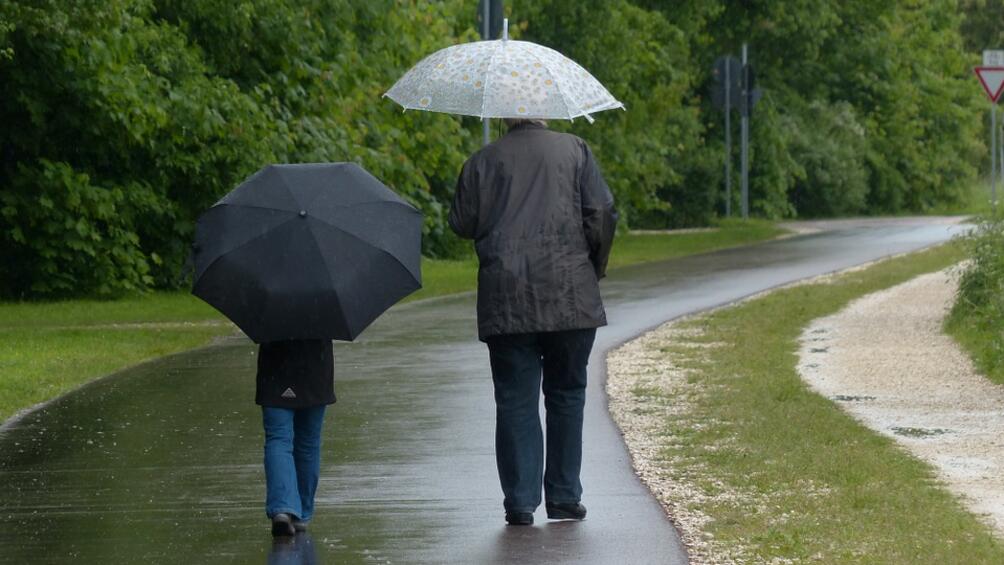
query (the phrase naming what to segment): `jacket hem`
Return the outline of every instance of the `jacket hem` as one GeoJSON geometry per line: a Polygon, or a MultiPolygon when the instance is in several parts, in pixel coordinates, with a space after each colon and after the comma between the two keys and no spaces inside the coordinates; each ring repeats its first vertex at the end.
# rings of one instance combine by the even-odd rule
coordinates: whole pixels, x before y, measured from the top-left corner
{"type": "Polygon", "coordinates": [[[553,332],[574,330],[591,329],[607,326],[607,322],[604,318],[603,320],[580,324],[566,325],[561,325],[560,327],[546,326],[531,326],[523,328],[489,329],[483,330],[479,329],[479,341],[486,342],[489,338],[501,335],[553,332]]]}

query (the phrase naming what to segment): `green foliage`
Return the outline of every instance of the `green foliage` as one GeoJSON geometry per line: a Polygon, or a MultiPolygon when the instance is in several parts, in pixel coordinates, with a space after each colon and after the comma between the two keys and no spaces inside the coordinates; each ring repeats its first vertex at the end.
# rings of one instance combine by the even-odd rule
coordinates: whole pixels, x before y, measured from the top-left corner
{"type": "Polygon", "coordinates": [[[0,17],[0,61],[7,60],[13,58],[13,49],[9,43],[9,34],[13,31],[14,27],[12,23],[0,17]]]}
{"type": "MultiPolygon", "coordinates": [[[[787,194],[795,179],[804,171],[797,161],[792,148],[792,137],[799,133],[791,128],[793,124],[786,120],[773,96],[768,96],[757,106],[755,116],[756,128],[751,127],[750,156],[751,163],[749,184],[751,214],[773,219],[795,216],[796,210],[787,198],[787,194]]],[[[733,191],[737,198],[733,205],[733,210],[739,210],[738,192],[733,191]]],[[[739,186],[738,176],[732,186],[739,186]]]]}
{"type": "Polygon", "coordinates": [[[970,259],[962,273],[956,300],[947,322],[947,328],[971,353],[981,372],[998,382],[1004,382],[1004,219],[984,220],[972,234],[964,240],[970,259]]]}
{"type": "MultiPolygon", "coordinates": [[[[113,294],[134,289],[177,287],[197,215],[254,171],[272,162],[356,161],[425,212],[424,251],[429,257],[454,258],[469,253],[469,245],[452,236],[445,219],[459,167],[480,142],[479,120],[402,110],[380,96],[412,65],[441,47],[476,40],[474,5],[468,0],[10,0],[0,3],[0,137],[0,252],[10,266],[0,282],[0,297],[113,294]]],[[[987,41],[992,29],[977,25],[980,11],[1000,4],[999,0],[950,0],[738,2],[627,0],[515,0],[506,3],[512,35],[557,49],[587,67],[628,109],[598,114],[596,122],[553,123],[554,128],[574,132],[591,143],[617,199],[626,226],[663,228],[708,225],[724,212],[722,115],[709,104],[712,61],[748,40],[764,96],[751,121],[751,210],[758,217],[925,211],[958,205],[986,155],[978,117],[982,105],[968,68],[977,60],[961,46],[987,41]]],[[[738,210],[738,166],[734,166],[733,208],[738,210]]]]}
{"type": "Polygon", "coordinates": [[[209,75],[198,53],[176,29],[153,21],[149,3],[120,0],[112,2],[49,2],[44,9],[6,2],[0,10],[17,24],[9,36],[16,56],[0,68],[0,118],[7,126],[0,134],[4,157],[0,174],[5,221],[0,243],[5,255],[18,258],[12,273],[0,285],[0,292],[8,296],[94,293],[107,294],[155,285],[171,286],[186,255],[195,214],[261,164],[275,159],[277,143],[271,111],[242,93],[231,82],[209,75]]]}
{"type": "Polygon", "coordinates": [[[980,52],[985,49],[999,49],[1004,48],[1004,0],[959,0],[959,6],[964,16],[961,29],[967,51],[974,52],[980,52]]]}
{"type": "Polygon", "coordinates": [[[867,192],[867,173],[864,162],[866,143],[864,128],[859,124],[852,107],[845,102],[829,105],[814,101],[804,113],[786,116],[786,129],[792,132],[791,153],[794,162],[798,163],[799,171],[790,196],[791,203],[801,214],[810,216],[853,215],[865,211],[867,192]],[[803,117],[806,121],[798,124],[803,117]]]}
{"type": "Polygon", "coordinates": [[[690,48],[683,30],[662,14],[643,9],[626,0],[615,1],[593,0],[573,3],[553,1],[520,2],[514,6],[523,38],[556,48],[591,71],[629,110],[604,113],[593,125],[579,120],[568,129],[589,142],[600,159],[606,177],[617,199],[622,218],[628,224],[641,213],[667,210],[671,205],[659,195],[682,187],[691,155],[700,150],[702,128],[698,109],[687,97],[694,87],[695,73],[691,61],[690,48]]]}
{"type": "Polygon", "coordinates": [[[437,49],[474,38],[468,19],[458,17],[465,5],[459,0],[433,3],[384,0],[365,2],[341,0],[286,1],[258,0],[237,5],[223,0],[158,0],[158,16],[186,32],[189,41],[198,46],[213,73],[228,80],[263,105],[274,110],[274,128],[281,128],[284,143],[278,158],[289,162],[356,161],[425,212],[425,252],[432,256],[453,255],[461,245],[446,226],[447,203],[461,163],[476,146],[475,138],[460,118],[411,112],[403,115],[399,107],[380,97],[408,67],[437,49]]]}
{"type": "MultiPolygon", "coordinates": [[[[957,203],[965,186],[973,181],[983,148],[978,131],[981,106],[969,67],[974,57],[962,51],[961,19],[955,2],[949,0],[880,2],[819,2],[802,0],[782,3],[762,1],[730,3],[719,19],[719,43],[738,51],[740,42],[748,41],[762,87],[775,102],[773,110],[785,118],[778,123],[758,107],[752,122],[752,136],[775,137],[772,154],[753,156],[753,169],[762,166],[770,171],[759,197],[768,200],[761,205],[762,213],[784,213],[784,206],[776,206],[777,188],[785,183],[795,212],[804,214],[924,212],[938,205],[957,203]],[[851,189],[851,195],[830,193],[851,189]],[[849,165],[849,172],[836,170],[849,165]],[[820,129],[833,135],[825,138],[820,129]]],[[[754,143],[754,151],[763,151],[763,143],[754,143]]]]}
{"type": "MultiPolygon", "coordinates": [[[[14,189],[0,193],[0,217],[13,225],[10,236],[17,245],[13,259],[27,268],[13,271],[13,278],[3,281],[12,288],[27,288],[34,293],[50,295],[71,295],[81,284],[102,294],[143,289],[152,282],[147,255],[142,251],[137,233],[137,214],[156,215],[159,203],[146,185],[108,188],[93,185],[86,174],[77,173],[65,163],[53,163],[44,159],[34,168],[21,164],[14,189]]],[[[158,261],[159,257],[152,253],[149,260],[158,261]]]]}

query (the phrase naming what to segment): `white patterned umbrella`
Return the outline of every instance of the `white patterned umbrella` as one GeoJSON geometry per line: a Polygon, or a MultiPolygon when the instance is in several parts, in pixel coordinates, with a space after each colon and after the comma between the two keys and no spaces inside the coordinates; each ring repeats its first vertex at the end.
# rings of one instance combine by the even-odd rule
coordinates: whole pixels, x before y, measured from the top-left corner
{"type": "Polygon", "coordinates": [[[405,108],[474,116],[485,118],[515,118],[572,119],[583,116],[592,123],[591,113],[624,107],[584,68],[555,50],[531,42],[508,40],[507,22],[502,40],[475,42],[447,47],[426,57],[401,77],[385,95],[405,108]]]}

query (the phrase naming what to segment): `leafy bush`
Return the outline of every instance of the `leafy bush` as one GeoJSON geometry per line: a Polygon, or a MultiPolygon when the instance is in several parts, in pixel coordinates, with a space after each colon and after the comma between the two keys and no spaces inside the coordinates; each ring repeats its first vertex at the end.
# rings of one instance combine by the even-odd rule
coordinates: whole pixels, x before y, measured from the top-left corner
{"type": "Polygon", "coordinates": [[[864,163],[866,141],[864,128],[859,124],[852,107],[843,102],[830,105],[816,101],[804,112],[786,117],[786,127],[792,134],[790,150],[793,161],[798,164],[799,171],[789,196],[791,203],[800,215],[813,216],[854,215],[865,211],[867,192],[867,170],[864,163]],[[805,119],[804,123],[796,123],[800,119],[805,119]]]}
{"type": "Polygon", "coordinates": [[[27,268],[13,271],[14,276],[3,281],[5,294],[16,295],[22,288],[34,293],[57,296],[74,294],[81,284],[104,294],[142,289],[152,283],[149,261],[160,261],[156,254],[147,255],[141,248],[136,225],[143,213],[156,214],[159,202],[146,185],[110,188],[93,185],[87,175],[78,173],[66,164],[41,160],[35,168],[20,164],[18,183],[24,183],[0,194],[0,217],[15,226],[10,233],[11,240],[19,244],[12,259],[27,268]]]}
{"type": "Polygon", "coordinates": [[[964,239],[970,259],[960,278],[958,293],[948,320],[948,328],[974,355],[975,360],[981,371],[1000,382],[1004,376],[1004,219],[984,220],[971,235],[964,239]]]}

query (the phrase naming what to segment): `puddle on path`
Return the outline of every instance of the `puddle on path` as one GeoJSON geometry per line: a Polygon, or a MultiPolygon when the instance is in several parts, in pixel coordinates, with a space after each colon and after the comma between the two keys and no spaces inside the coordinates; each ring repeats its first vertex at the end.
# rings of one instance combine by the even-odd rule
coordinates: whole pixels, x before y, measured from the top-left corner
{"type": "MultiPolygon", "coordinates": [[[[864,395],[836,395],[832,397],[835,401],[848,402],[856,402],[876,400],[876,396],[864,395]]],[[[817,367],[819,365],[814,365],[817,367]]]]}
{"type": "Polygon", "coordinates": [[[924,438],[940,436],[946,434],[952,433],[953,430],[941,428],[931,428],[903,427],[896,426],[889,429],[895,434],[906,437],[917,438],[924,438]]]}

